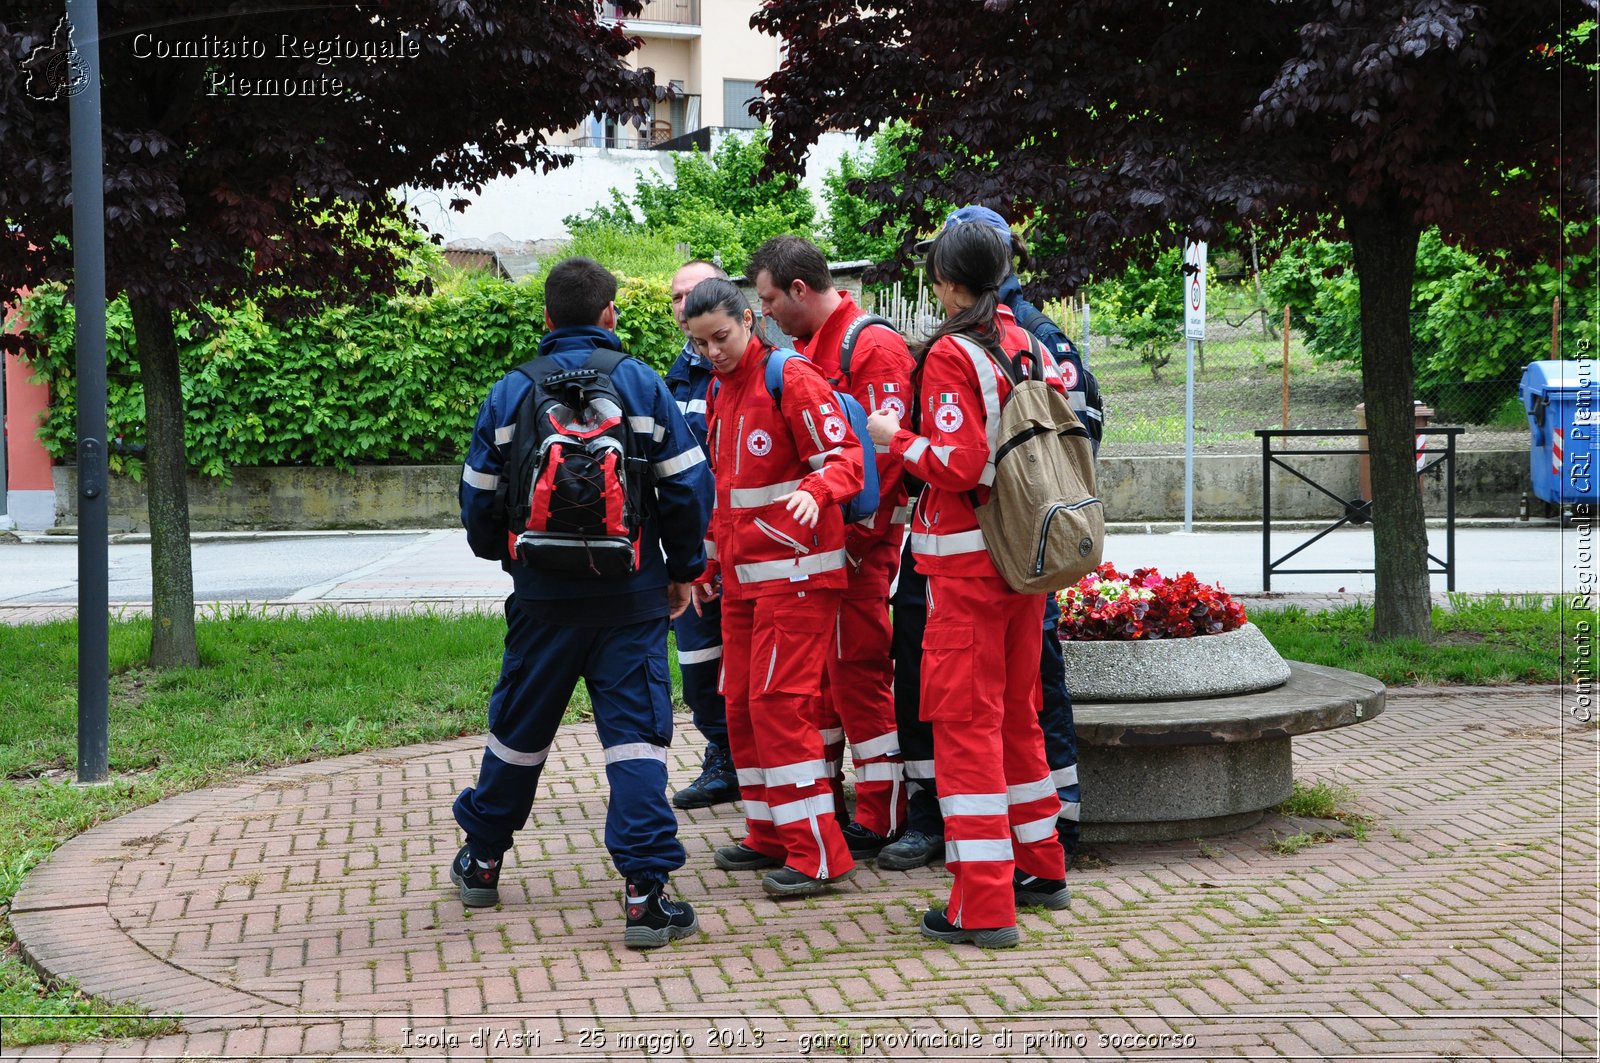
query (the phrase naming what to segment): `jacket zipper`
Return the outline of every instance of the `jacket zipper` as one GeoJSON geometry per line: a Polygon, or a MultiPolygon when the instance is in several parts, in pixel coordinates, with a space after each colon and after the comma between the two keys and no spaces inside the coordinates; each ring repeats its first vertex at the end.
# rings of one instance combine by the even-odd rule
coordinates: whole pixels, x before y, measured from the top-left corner
{"type": "Polygon", "coordinates": [[[742,455],[744,448],[744,434],[743,429],[744,417],[742,413],[737,422],[736,431],[736,437],[734,443],[736,449],[735,458],[734,474],[737,478],[742,462],[742,455]]]}
{"type": "Polygon", "coordinates": [[[780,543],[790,546],[798,554],[808,554],[811,550],[802,543],[769,524],[760,518],[755,518],[753,522],[756,527],[769,537],[780,543]]]}
{"type": "Polygon", "coordinates": [[[1070,504],[1060,503],[1054,504],[1047,510],[1041,530],[1033,573],[1035,577],[1043,575],[1051,522],[1060,511],[1073,511],[1092,504],[1101,504],[1101,500],[1096,497],[1091,497],[1078,503],[1070,504]]]}

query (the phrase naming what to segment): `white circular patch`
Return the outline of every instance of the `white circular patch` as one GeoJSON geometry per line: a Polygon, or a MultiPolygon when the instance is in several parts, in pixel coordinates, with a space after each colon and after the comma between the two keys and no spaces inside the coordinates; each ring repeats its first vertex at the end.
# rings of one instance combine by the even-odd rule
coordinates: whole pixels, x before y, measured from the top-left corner
{"type": "Polygon", "coordinates": [[[1059,367],[1066,390],[1070,391],[1078,389],[1079,373],[1076,363],[1065,359],[1059,362],[1059,367]]]}
{"type": "Polygon", "coordinates": [[[960,408],[952,403],[939,406],[935,413],[934,421],[939,430],[946,433],[950,433],[959,429],[964,424],[964,416],[960,408]]]}
{"type": "Polygon", "coordinates": [[[906,411],[905,405],[900,398],[893,396],[888,396],[883,401],[883,408],[887,409],[895,414],[897,418],[903,421],[905,419],[906,411]]]}
{"type": "Polygon", "coordinates": [[[751,432],[747,438],[747,447],[754,456],[765,456],[772,449],[772,439],[766,431],[757,428],[751,432]]]}
{"type": "Polygon", "coordinates": [[[831,441],[835,443],[841,442],[844,438],[846,433],[846,426],[843,420],[836,416],[830,416],[823,423],[823,434],[831,441]]]}

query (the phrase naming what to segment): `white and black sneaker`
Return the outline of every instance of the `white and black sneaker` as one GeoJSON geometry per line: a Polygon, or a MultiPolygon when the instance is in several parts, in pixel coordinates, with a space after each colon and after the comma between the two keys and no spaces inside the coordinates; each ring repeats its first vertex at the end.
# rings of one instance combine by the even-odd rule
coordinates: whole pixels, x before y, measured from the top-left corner
{"type": "Polygon", "coordinates": [[[627,920],[624,935],[624,946],[636,949],[658,948],[698,931],[698,921],[693,909],[688,903],[673,901],[666,896],[664,883],[629,880],[625,886],[624,904],[627,920]]]}

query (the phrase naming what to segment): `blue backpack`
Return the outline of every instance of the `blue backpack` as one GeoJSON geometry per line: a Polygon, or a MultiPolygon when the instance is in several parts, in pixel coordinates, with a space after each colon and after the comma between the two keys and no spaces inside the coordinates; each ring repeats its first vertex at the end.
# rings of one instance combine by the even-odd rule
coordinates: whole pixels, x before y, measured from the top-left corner
{"type": "MultiPolygon", "coordinates": [[[[841,509],[845,523],[853,523],[872,517],[880,504],[880,490],[873,443],[867,429],[867,413],[856,398],[848,392],[833,388],[833,395],[863,451],[863,487],[856,495],[841,502],[841,509]]],[[[774,349],[769,356],[765,368],[765,385],[774,401],[781,403],[783,366],[792,357],[805,360],[805,356],[792,349],[774,349]]]]}

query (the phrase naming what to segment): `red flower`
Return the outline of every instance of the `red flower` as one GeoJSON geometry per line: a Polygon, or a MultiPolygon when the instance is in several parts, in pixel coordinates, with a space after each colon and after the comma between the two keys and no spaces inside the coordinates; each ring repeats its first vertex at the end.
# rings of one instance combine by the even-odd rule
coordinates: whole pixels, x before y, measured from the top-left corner
{"type": "Polygon", "coordinates": [[[1061,639],[1078,641],[1183,638],[1234,630],[1246,623],[1245,610],[1220,587],[1202,583],[1190,571],[1173,578],[1162,577],[1155,568],[1136,568],[1131,576],[1120,572],[1108,561],[1058,596],[1063,615],[1058,628],[1061,639]]]}

